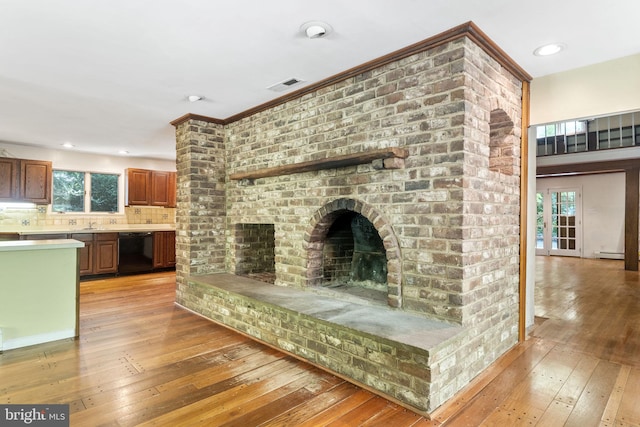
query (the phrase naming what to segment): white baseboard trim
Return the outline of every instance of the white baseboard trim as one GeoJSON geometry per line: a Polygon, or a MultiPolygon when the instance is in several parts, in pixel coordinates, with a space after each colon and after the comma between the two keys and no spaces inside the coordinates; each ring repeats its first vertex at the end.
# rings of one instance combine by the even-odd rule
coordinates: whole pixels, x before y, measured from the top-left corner
{"type": "Polygon", "coordinates": [[[0,341],[0,351],[4,351],[38,344],[75,337],[75,329],[69,329],[30,336],[3,340],[5,341],[0,341]]]}
{"type": "Polygon", "coordinates": [[[602,252],[596,252],[596,258],[601,259],[617,259],[619,260],[624,259],[624,253],[612,252],[600,251],[602,252]]]}

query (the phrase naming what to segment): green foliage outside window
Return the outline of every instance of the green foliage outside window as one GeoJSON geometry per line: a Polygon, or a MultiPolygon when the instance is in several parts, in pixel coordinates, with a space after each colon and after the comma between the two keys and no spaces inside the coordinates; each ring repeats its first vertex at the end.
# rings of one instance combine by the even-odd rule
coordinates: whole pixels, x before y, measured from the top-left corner
{"type": "Polygon", "coordinates": [[[91,212],[118,212],[118,175],[107,174],[91,173],[91,212]]]}
{"type": "Polygon", "coordinates": [[[89,208],[89,212],[100,212],[113,213],[118,212],[118,175],[114,174],[90,173],[71,171],[53,170],[53,203],[52,210],[55,212],[87,212],[85,206],[85,195],[90,194],[89,208]]]}
{"type": "Polygon", "coordinates": [[[78,172],[58,170],[53,170],[53,206],[52,208],[54,212],[84,212],[85,176],[85,172],[78,172]]]}

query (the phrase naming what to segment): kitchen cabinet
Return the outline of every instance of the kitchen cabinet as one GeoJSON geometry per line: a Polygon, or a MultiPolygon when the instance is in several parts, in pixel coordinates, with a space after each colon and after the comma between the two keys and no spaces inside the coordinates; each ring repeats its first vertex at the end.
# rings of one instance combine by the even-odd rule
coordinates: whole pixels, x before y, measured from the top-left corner
{"type": "Polygon", "coordinates": [[[81,241],[85,243],[84,247],[80,249],[79,260],[80,268],[79,268],[81,276],[87,275],[100,274],[116,273],[118,269],[118,233],[72,233],[69,238],[81,241]]]}
{"type": "Polygon", "coordinates": [[[51,204],[52,182],[52,163],[48,161],[6,158],[0,158],[0,200],[5,201],[23,201],[41,204],[51,204]]]}
{"type": "Polygon", "coordinates": [[[127,169],[126,176],[127,205],[174,207],[176,206],[176,172],[171,172],[129,168],[131,169],[127,169]]]}
{"type": "Polygon", "coordinates": [[[127,169],[126,176],[127,179],[126,186],[127,197],[126,195],[127,205],[149,205],[151,198],[151,171],[142,169],[127,169]]]}
{"type": "Polygon", "coordinates": [[[151,171],[151,197],[150,204],[154,206],[175,207],[176,181],[175,177],[177,173],[173,172],[151,171]]]}
{"type": "Polygon", "coordinates": [[[68,236],[72,239],[78,240],[84,242],[85,246],[79,249],[78,261],[79,263],[79,272],[80,276],[94,274],[94,252],[93,233],[75,233],[68,236]]]}
{"type": "Polygon", "coordinates": [[[94,236],[95,254],[94,263],[94,274],[116,273],[118,270],[118,233],[96,233],[94,236]]]}
{"type": "Polygon", "coordinates": [[[19,160],[10,158],[0,158],[0,199],[18,199],[19,177],[19,160]]]}
{"type": "Polygon", "coordinates": [[[153,250],[153,268],[166,268],[175,267],[176,263],[175,238],[175,231],[154,231],[153,250]]]}

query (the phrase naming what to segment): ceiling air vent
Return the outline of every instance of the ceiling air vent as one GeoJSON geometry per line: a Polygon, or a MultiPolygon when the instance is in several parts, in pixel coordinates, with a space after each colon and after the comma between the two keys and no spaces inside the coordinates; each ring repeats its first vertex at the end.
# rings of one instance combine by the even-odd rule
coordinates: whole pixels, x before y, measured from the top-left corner
{"type": "Polygon", "coordinates": [[[280,82],[268,87],[267,89],[277,92],[282,92],[287,90],[297,85],[303,81],[296,78],[291,78],[281,82],[280,82]]]}

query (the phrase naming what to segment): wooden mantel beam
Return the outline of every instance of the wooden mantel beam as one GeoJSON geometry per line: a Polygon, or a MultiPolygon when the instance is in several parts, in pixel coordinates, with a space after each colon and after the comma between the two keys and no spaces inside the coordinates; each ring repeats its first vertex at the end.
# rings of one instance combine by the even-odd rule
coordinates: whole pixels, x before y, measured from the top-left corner
{"type": "Polygon", "coordinates": [[[286,165],[259,169],[254,171],[233,173],[229,175],[229,179],[233,180],[252,179],[277,176],[335,168],[352,166],[362,164],[369,163],[375,160],[381,160],[393,158],[404,159],[408,157],[408,150],[396,147],[371,150],[363,153],[357,153],[309,161],[286,165]]]}

